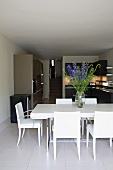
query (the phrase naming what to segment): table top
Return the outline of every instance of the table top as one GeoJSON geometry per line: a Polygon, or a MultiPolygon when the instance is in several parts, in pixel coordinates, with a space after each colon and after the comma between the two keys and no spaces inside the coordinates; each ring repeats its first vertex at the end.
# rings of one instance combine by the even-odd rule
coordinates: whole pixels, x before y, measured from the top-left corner
{"type": "Polygon", "coordinates": [[[112,112],[113,110],[113,104],[111,103],[109,104],[88,104],[83,106],[83,108],[76,108],[78,107],[74,104],[37,104],[36,106],[31,113],[31,118],[34,119],[44,119],[53,118],[54,116],[54,111],[69,112],[73,112],[80,111],[81,115],[81,118],[94,117],[95,110],[96,111],[101,111],[112,112]]]}

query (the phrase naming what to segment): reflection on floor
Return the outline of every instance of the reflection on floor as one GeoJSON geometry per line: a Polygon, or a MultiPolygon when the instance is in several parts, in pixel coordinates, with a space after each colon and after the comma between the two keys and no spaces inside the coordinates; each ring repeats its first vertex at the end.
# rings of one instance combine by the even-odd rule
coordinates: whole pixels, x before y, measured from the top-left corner
{"type": "MultiPolygon", "coordinates": [[[[87,149],[85,142],[81,142],[81,159],[79,162],[77,155],[77,147],[75,142],[57,142],[57,158],[58,159],[54,160],[53,155],[53,143],[50,143],[49,151],[47,154],[46,149],[46,131],[45,120],[44,123],[44,134],[42,138],[41,139],[41,144],[40,148],[38,145],[37,134],[37,130],[35,129],[27,129],[25,135],[21,141],[20,142],[19,146],[16,145],[18,136],[18,131],[17,124],[13,123],[12,124],[10,123],[9,127],[8,127],[0,133],[0,170],[59,170],[57,169],[64,170],[113,170],[113,148],[109,146],[109,140],[97,140],[97,160],[94,161],[93,156],[93,149],[92,142],[89,143],[89,147],[87,149]]],[[[53,101],[43,100],[44,103],[50,103],[53,101]]]]}

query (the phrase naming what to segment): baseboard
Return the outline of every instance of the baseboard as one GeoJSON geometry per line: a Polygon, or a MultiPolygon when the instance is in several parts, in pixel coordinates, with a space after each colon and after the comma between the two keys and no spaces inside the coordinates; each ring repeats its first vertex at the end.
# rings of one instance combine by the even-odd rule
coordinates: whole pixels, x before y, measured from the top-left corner
{"type": "Polygon", "coordinates": [[[0,124],[0,133],[6,128],[10,125],[10,118],[8,118],[0,124]]]}

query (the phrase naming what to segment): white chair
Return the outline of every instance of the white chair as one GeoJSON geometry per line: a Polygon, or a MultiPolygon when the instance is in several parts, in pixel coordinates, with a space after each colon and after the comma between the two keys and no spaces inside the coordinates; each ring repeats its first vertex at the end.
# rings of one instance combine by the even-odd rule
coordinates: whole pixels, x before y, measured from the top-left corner
{"type": "Polygon", "coordinates": [[[53,138],[54,154],[54,159],[56,159],[56,140],[59,138],[77,138],[78,155],[79,161],[80,159],[80,112],[54,112],[54,121],[53,134],[53,138]]]}
{"type": "MultiPolygon", "coordinates": [[[[97,104],[97,98],[85,98],[85,104],[97,104]]],[[[82,135],[84,135],[84,122],[86,119],[86,126],[87,124],[87,120],[91,120],[89,121],[94,120],[94,118],[90,118],[84,119],[82,117],[82,135]]]]}
{"type": "Polygon", "coordinates": [[[28,116],[29,117],[29,115],[25,115],[24,117],[24,114],[23,107],[21,102],[20,102],[15,105],[15,106],[17,118],[19,133],[17,145],[19,144],[21,137],[22,136],[23,138],[25,131],[25,129],[28,128],[38,128],[38,141],[40,147],[40,130],[42,135],[42,120],[34,120],[30,118],[26,118],[24,118],[28,116]],[[21,136],[21,131],[23,128],[23,132],[21,136]]]}
{"type": "Polygon", "coordinates": [[[56,104],[72,104],[72,99],[70,98],[63,99],[65,98],[60,99],[56,98],[56,104]]]}
{"type": "Polygon", "coordinates": [[[97,98],[85,98],[85,104],[97,104],[97,98]]]}
{"type": "Polygon", "coordinates": [[[87,128],[86,126],[87,132],[87,140],[86,145],[88,148],[88,144],[89,134],[90,133],[93,138],[93,149],[94,161],[96,158],[96,138],[110,138],[110,148],[112,145],[113,129],[113,112],[105,112],[95,111],[94,124],[87,124],[87,128]]]}
{"type": "MultiPolygon", "coordinates": [[[[63,98],[56,98],[56,104],[72,104],[72,98],[65,98],[67,99],[63,98]]],[[[50,131],[49,129],[51,135],[51,128],[53,124],[53,118],[51,118],[49,123],[50,127],[50,131]]]]}

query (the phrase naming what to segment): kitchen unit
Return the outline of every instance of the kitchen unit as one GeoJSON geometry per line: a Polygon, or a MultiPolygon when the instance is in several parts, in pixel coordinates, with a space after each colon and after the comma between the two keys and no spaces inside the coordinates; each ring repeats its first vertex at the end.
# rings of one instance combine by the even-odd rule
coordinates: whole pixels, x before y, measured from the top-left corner
{"type": "MultiPolygon", "coordinates": [[[[112,67],[107,66],[107,60],[100,60],[94,63],[92,63],[95,68],[96,68],[96,65],[99,64],[102,66],[96,70],[94,80],[90,83],[86,92],[85,91],[85,95],[86,99],[88,97],[95,97],[97,98],[97,102],[100,103],[113,103],[113,86],[112,82],[110,78],[112,77],[112,67]]],[[[68,98],[72,98],[74,102],[74,97],[76,93],[76,91],[73,86],[69,85],[69,81],[65,86],[65,97],[68,98]]],[[[66,66],[69,64],[73,64],[71,63],[66,63],[66,66]]],[[[66,68],[65,66],[65,70],[67,73],[66,68]]]]}

